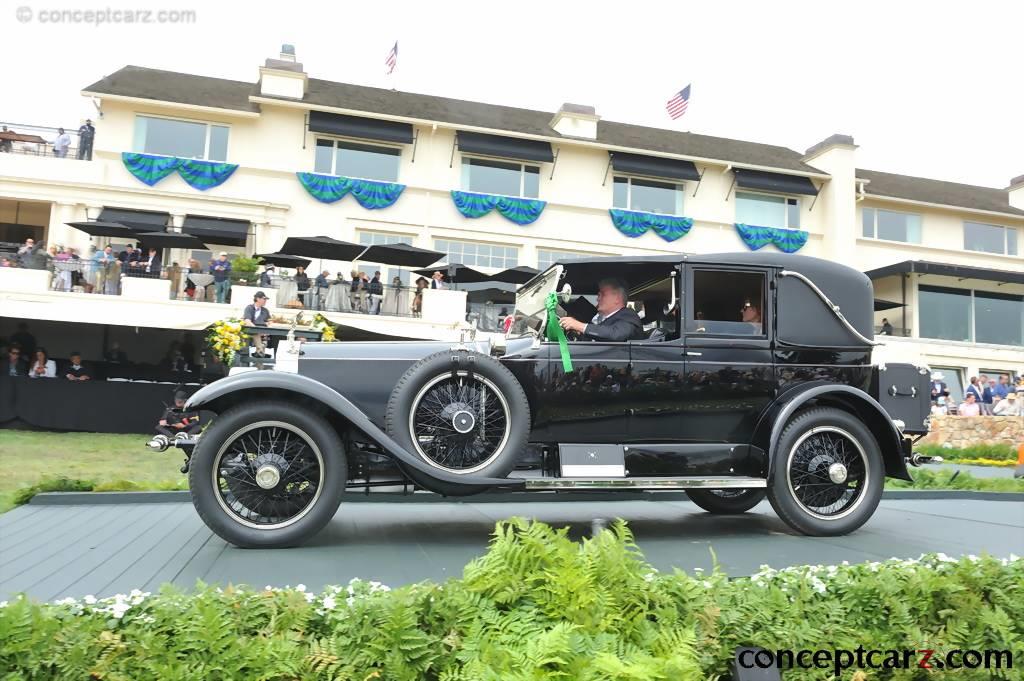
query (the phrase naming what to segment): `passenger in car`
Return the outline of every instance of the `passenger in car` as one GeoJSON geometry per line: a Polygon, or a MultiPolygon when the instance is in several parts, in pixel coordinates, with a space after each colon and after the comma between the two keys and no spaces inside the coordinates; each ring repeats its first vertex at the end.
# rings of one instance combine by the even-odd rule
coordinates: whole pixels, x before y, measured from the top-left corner
{"type": "Polygon", "coordinates": [[[749,325],[752,330],[751,333],[756,334],[762,333],[762,323],[760,310],[747,299],[741,309],[741,318],[743,322],[749,325]]]}
{"type": "Polygon", "coordinates": [[[572,317],[565,317],[559,320],[561,327],[567,331],[576,333],[580,339],[616,342],[644,339],[645,335],[641,319],[635,311],[626,307],[628,292],[626,284],[619,279],[605,279],[598,284],[597,313],[590,323],[584,323],[572,317]]]}

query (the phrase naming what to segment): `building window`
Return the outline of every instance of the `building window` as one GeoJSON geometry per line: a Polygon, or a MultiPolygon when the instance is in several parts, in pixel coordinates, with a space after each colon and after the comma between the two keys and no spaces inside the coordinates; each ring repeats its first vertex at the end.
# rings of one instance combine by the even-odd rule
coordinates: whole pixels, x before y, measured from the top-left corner
{"type": "Polygon", "coordinates": [[[394,182],[398,180],[401,155],[401,148],[359,144],[346,141],[318,138],[315,151],[315,172],[355,178],[387,182],[394,182]]]}
{"type": "Polygon", "coordinates": [[[930,367],[933,373],[939,372],[943,375],[942,382],[946,383],[946,387],[950,396],[946,399],[946,403],[959,404],[964,400],[964,369],[959,367],[951,367],[931,365],[930,367]]]}
{"type": "Polygon", "coordinates": [[[918,288],[920,337],[960,341],[1019,346],[1024,345],[1024,296],[922,285],[918,288]]]}
{"type": "Polygon", "coordinates": [[[538,268],[543,271],[552,266],[555,262],[576,260],[597,257],[603,257],[607,254],[601,254],[538,248],[538,268]]]}
{"type": "Polygon", "coordinates": [[[412,246],[413,236],[392,233],[362,230],[357,230],[359,244],[368,246],[373,245],[403,244],[412,246]]]}
{"type": "Polygon", "coordinates": [[[798,198],[745,192],[736,192],[736,223],[766,227],[798,229],[800,225],[800,203],[798,198]]]}
{"type": "MultiPolygon", "coordinates": [[[[413,237],[408,235],[365,230],[357,230],[358,243],[366,246],[377,245],[400,244],[412,245],[413,237]]],[[[411,286],[412,276],[409,270],[401,267],[387,266],[382,274],[385,286],[393,286],[397,277],[403,286],[411,286]]],[[[357,271],[368,271],[370,277],[376,271],[380,270],[382,266],[371,263],[367,265],[362,262],[352,264],[357,271]]]]}
{"type": "Polygon", "coordinates": [[[921,215],[865,207],[862,215],[863,237],[874,238],[885,240],[919,244],[921,240],[922,220],[921,215]]]}
{"type": "Polygon", "coordinates": [[[614,176],[613,204],[615,208],[670,215],[683,215],[683,185],[655,181],[622,176],[614,176]]]}
{"type": "Polygon", "coordinates": [[[998,254],[1013,255],[1018,255],[1017,238],[1017,228],[965,221],[964,226],[964,246],[966,250],[998,254]]]}
{"type": "Polygon", "coordinates": [[[505,162],[474,158],[463,158],[462,169],[462,186],[465,191],[536,199],[539,195],[539,167],[513,162],[505,162]]]}
{"type": "Polygon", "coordinates": [[[498,268],[502,269],[516,266],[518,262],[519,247],[512,246],[440,239],[434,239],[434,249],[446,253],[444,262],[451,264],[463,264],[469,266],[498,268]]]}
{"type": "Polygon", "coordinates": [[[975,342],[1019,346],[1024,345],[1024,296],[980,291],[974,291],[975,342]]]}
{"type": "Polygon", "coordinates": [[[194,159],[202,159],[214,161],[226,161],[229,127],[199,122],[139,115],[135,119],[133,149],[137,152],[194,159]]]}

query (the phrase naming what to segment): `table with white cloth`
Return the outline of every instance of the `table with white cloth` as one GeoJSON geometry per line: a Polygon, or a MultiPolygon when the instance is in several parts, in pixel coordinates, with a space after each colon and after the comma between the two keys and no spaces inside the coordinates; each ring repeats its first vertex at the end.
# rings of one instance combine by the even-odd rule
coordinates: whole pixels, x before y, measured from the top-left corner
{"type": "Polygon", "coordinates": [[[185,275],[186,280],[191,280],[196,286],[195,293],[193,299],[195,301],[203,301],[206,297],[206,288],[215,281],[213,275],[201,273],[189,273],[185,275]]]}
{"type": "Polygon", "coordinates": [[[381,307],[380,314],[389,315],[393,315],[408,316],[412,314],[411,305],[413,294],[409,289],[405,288],[398,289],[393,287],[385,290],[383,301],[381,307]]]}
{"type": "Polygon", "coordinates": [[[299,299],[298,294],[297,284],[292,280],[282,278],[278,283],[277,290],[277,305],[283,306],[299,299]]]}
{"type": "Polygon", "coordinates": [[[334,284],[329,287],[325,296],[325,309],[329,311],[342,312],[350,312],[352,309],[350,301],[350,286],[346,283],[342,284],[334,284]]]}

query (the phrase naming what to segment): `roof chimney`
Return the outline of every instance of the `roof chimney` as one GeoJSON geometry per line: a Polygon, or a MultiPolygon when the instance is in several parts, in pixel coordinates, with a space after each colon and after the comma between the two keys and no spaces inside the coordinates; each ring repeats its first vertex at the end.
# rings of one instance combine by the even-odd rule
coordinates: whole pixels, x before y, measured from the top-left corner
{"type": "Polygon", "coordinates": [[[807,149],[802,160],[807,163],[812,159],[836,147],[850,149],[854,149],[857,147],[852,136],[841,134],[834,134],[807,149]]]}
{"type": "Polygon", "coordinates": [[[597,123],[601,117],[595,114],[595,107],[568,103],[564,103],[555,114],[550,123],[550,127],[563,136],[595,140],[597,136],[597,123]]]}
{"type": "Polygon", "coordinates": [[[260,94],[264,96],[288,98],[303,100],[308,84],[308,78],[303,69],[303,65],[296,60],[295,46],[288,44],[283,44],[278,59],[270,58],[266,59],[264,66],[260,68],[260,94]]]}
{"type": "Polygon", "coordinates": [[[1008,189],[1008,197],[1009,203],[1012,207],[1024,210],[1024,174],[1011,179],[1008,189]]]}

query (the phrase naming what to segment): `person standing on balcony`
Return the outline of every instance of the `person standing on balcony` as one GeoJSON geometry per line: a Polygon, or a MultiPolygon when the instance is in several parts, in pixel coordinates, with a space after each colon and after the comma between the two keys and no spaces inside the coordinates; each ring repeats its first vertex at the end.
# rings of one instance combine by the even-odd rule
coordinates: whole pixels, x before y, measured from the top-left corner
{"type": "Polygon", "coordinates": [[[304,307],[310,307],[310,302],[307,298],[310,282],[308,275],[307,275],[303,266],[297,266],[294,277],[299,297],[304,307]]]}
{"type": "Polygon", "coordinates": [[[230,290],[230,281],[231,265],[226,252],[220,252],[217,260],[213,261],[210,266],[210,274],[214,276],[215,296],[216,303],[226,304],[230,290]]]}
{"type": "Polygon", "coordinates": [[[381,301],[384,293],[384,286],[380,279],[381,273],[377,270],[368,285],[369,297],[369,314],[380,314],[381,301]]]}
{"type": "Polygon", "coordinates": [[[894,335],[894,329],[893,327],[887,318],[882,318],[881,333],[883,335],[891,336],[894,335]]]}
{"type": "MultiPolygon", "coordinates": [[[[13,146],[12,141],[5,136],[4,138],[0,139],[0,152],[11,152],[13,146]]],[[[0,131],[0,133],[5,133],[14,134],[13,131],[9,131],[7,126],[5,124],[0,131]]]]}
{"type": "Polygon", "coordinates": [[[143,266],[143,270],[147,278],[159,278],[161,271],[162,264],[160,256],[156,248],[150,248],[149,250],[148,257],[143,266]]]}
{"type": "Polygon", "coordinates": [[[106,293],[107,283],[110,278],[112,265],[117,261],[117,257],[113,254],[111,245],[106,245],[102,251],[97,251],[93,258],[93,266],[95,270],[95,283],[94,292],[100,294],[106,293]]]}
{"type": "Polygon", "coordinates": [[[79,140],[77,156],[78,160],[91,160],[92,156],[92,148],[95,131],[90,119],[87,119],[84,124],[80,127],[78,132],[79,140]]]}
{"type": "Polygon", "coordinates": [[[54,156],[60,158],[66,158],[71,142],[70,136],[65,131],[63,128],[58,128],[58,135],[54,143],[54,156]]]}

